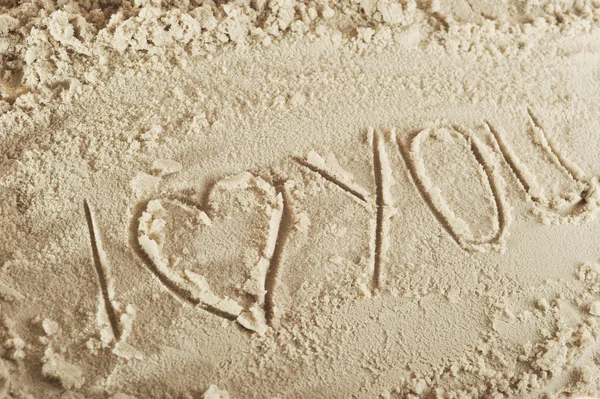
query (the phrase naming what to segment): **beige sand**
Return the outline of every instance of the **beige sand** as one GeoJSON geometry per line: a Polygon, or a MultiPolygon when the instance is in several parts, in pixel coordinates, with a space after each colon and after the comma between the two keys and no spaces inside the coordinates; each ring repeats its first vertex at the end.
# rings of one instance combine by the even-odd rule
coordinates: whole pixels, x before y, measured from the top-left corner
{"type": "Polygon", "coordinates": [[[0,2],[0,357],[0,398],[537,398],[600,396],[600,160],[600,5],[599,1],[482,1],[346,0],[341,2],[280,0],[66,1],[0,2]]]}

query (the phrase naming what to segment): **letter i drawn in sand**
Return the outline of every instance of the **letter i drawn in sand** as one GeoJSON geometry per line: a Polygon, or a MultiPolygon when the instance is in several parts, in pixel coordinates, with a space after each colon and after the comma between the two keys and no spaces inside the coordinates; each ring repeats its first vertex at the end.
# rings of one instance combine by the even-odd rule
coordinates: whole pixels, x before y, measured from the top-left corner
{"type": "Polygon", "coordinates": [[[99,283],[103,305],[114,337],[118,341],[120,338],[120,329],[118,324],[114,302],[114,289],[112,282],[110,267],[106,254],[103,249],[96,223],[94,214],[87,200],[84,200],[84,206],[89,232],[91,244],[93,260],[99,283]]]}
{"type": "MultiPolygon", "coordinates": [[[[130,332],[132,315],[127,314],[123,314],[120,318],[123,323],[119,323],[119,314],[118,309],[119,305],[114,299],[114,288],[109,261],[105,251],[103,250],[101,238],[93,210],[87,200],[84,200],[84,209],[90,237],[93,263],[97,274],[100,290],[100,314],[106,316],[109,327],[109,333],[110,337],[104,337],[106,329],[103,329],[102,338],[105,343],[116,342],[112,352],[121,357],[129,359],[134,357],[140,359],[142,354],[124,342],[130,332]],[[124,330],[123,325],[129,327],[124,330]]],[[[128,306],[128,313],[133,313],[133,308],[128,306]]],[[[105,324],[101,318],[103,317],[99,317],[99,325],[105,324]]]]}

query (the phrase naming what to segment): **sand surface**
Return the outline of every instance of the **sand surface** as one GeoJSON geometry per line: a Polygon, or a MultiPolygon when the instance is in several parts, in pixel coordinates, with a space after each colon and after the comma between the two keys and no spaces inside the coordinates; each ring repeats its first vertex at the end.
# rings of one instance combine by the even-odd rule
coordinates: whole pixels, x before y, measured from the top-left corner
{"type": "Polygon", "coordinates": [[[599,1],[473,1],[347,0],[338,2],[281,0],[191,1],[56,1],[0,2],[0,398],[571,398],[600,396],[600,38],[599,1]]]}

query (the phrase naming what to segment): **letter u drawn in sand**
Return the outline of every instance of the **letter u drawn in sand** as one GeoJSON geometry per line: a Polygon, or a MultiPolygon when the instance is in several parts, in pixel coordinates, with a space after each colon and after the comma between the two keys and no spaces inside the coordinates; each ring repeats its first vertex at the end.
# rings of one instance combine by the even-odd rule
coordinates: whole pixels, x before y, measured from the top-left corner
{"type": "Polygon", "coordinates": [[[499,150],[519,182],[526,192],[529,199],[534,205],[537,212],[541,217],[543,222],[547,224],[576,224],[593,219],[600,208],[600,185],[597,177],[590,177],[572,161],[563,155],[558,146],[546,133],[539,118],[528,107],[528,114],[531,125],[530,133],[534,142],[550,162],[566,179],[570,180],[574,187],[574,191],[565,195],[546,196],[543,189],[539,185],[535,174],[531,172],[525,163],[520,159],[509,145],[501,131],[486,120],[486,126],[493,137],[499,150]]]}

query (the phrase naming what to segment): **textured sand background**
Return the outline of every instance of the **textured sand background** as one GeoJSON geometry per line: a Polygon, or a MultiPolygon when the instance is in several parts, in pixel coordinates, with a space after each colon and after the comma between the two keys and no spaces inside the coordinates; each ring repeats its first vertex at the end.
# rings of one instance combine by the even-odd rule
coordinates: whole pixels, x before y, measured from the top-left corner
{"type": "Polygon", "coordinates": [[[0,0],[0,398],[547,398],[600,396],[600,185],[600,3],[596,1],[412,1],[374,0],[332,2],[283,0],[263,1],[37,1],[20,3],[0,0]]]}

